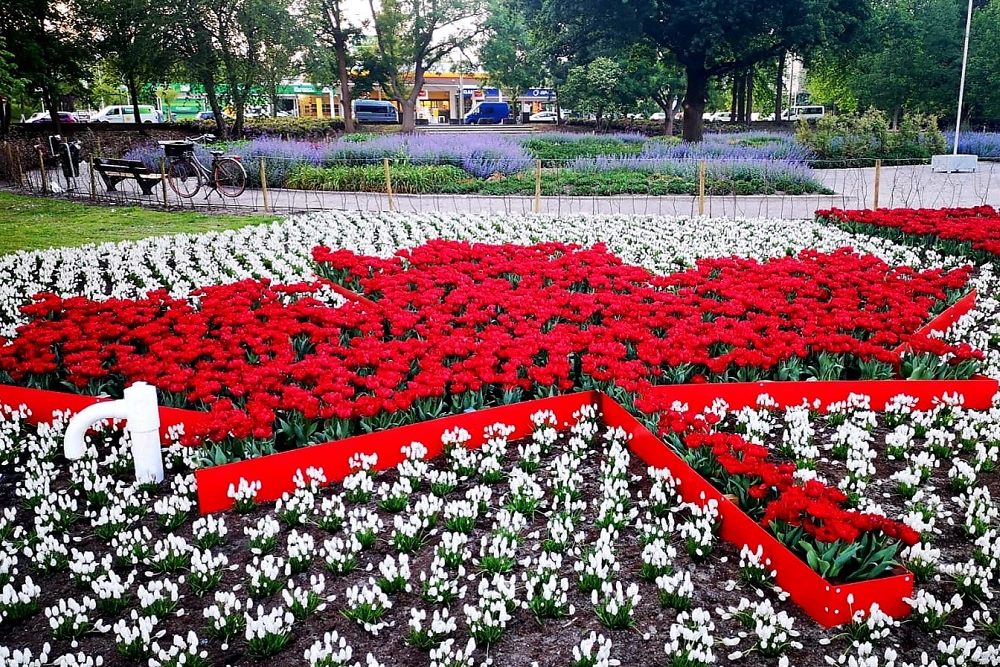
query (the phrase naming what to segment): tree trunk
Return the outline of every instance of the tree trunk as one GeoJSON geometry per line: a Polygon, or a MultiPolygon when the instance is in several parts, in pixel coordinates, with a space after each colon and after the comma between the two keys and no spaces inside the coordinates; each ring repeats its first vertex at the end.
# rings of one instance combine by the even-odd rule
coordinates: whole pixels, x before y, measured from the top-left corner
{"type": "Polygon", "coordinates": [[[754,67],[752,64],[748,70],[746,78],[746,92],[745,115],[745,122],[748,124],[752,123],[753,107],[754,72],[754,67]]]}
{"type": "Polygon", "coordinates": [[[50,115],[56,134],[61,134],[61,123],[54,97],[49,86],[45,85],[42,90],[45,103],[49,110],[50,115]]]}
{"type": "Polygon", "coordinates": [[[686,90],[683,105],[684,110],[682,135],[685,142],[702,142],[704,132],[703,115],[707,101],[708,81],[708,76],[703,63],[685,66],[686,90]]]}
{"type": "Polygon", "coordinates": [[[782,52],[779,57],[775,83],[776,92],[774,102],[774,121],[781,121],[783,97],[783,77],[786,64],[786,53],[782,52]]]}
{"type": "Polygon", "coordinates": [[[416,100],[414,96],[418,93],[419,89],[415,89],[414,94],[405,97],[399,100],[401,108],[401,133],[413,133],[415,130],[415,114],[416,100]]]}
{"type": "Polygon", "coordinates": [[[678,99],[676,95],[672,95],[669,99],[669,108],[665,120],[665,136],[669,137],[673,136],[675,123],[674,116],[677,109],[678,99]]]}
{"type": "Polygon", "coordinates": [[[347,63],[347,45],[346,40],[336,42],[336,55],[340,88],[340,97],[342,109],[342,117],[344,124],[344,131],[349,134],[355,132],[355,128],[352,105],[352,93],[350,89],[350,81],[347,63]]]}
{"type": "Polygon", "coordinates": [[[211,109],[213,111],[213,115],[216,127],[216,133],[219,139],[226,139],[228,134],[223,111],[219,102],[214,79],[211,75],[203,76],[202,84],[211,109]]]}
{"type": "Polygon", "coordinates": [[[278,92],[278,82],[276,79],[270,87],[270,115],[273,119],[277,117],[279,97],[278,92]]]}
{"type": "Polygon", "coordinates": [[[245,100],[243,95],[234,95],[233,100],[235,108],[235,117],[232,130],[233,138],[238,140],[243,136],[245,116],[245,100]]]}
{"type": "Polygon", "coordinates": [[[141,134],[146,134],[142,127],[141,112],[139,107],[137,83],[133,74],[126,75],[126,84],[131,104],[132,104],[134,121],[138,126],[141,134]]]}
{"type": "Polygon", "coordinates": [[[734,74],[733,79],[731,101],[729,122],[733,123],[737,122],[740,113],[740,109],[739,105],[742,98],[742,93],[741,88],[742,78],[739,74],[734,74]]]}

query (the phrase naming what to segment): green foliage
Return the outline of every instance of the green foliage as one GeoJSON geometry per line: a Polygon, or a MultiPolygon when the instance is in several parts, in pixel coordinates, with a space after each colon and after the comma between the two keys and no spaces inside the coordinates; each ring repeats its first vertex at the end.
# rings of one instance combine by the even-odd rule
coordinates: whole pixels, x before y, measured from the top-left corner
{"type": "Polygon", "coordinates": [[[870,161],[875,159],[892,160],[925,159],[946,149],[945,138],[939,129],[936,117],[919,114],[908,114],[903,117],[897,130],[892,130],[887,115],[882,111],[871,109],[865,113],[857,115],[828,115],[813,124],[801,123],[796,132],[796,140],[816,154],[818,161],[870,161]]]}

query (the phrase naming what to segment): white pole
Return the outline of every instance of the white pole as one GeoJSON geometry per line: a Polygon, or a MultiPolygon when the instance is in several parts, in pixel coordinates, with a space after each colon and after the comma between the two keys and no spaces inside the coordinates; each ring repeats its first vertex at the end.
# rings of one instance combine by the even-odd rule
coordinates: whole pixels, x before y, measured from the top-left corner
{"type": "Polygon", "coordinates": [[[960,128],[962,117],[962,110],[964,102],[964,95],[967,67],[973,9],[973,0],[969,0],[965,33],[964,45],[957,113],[953,152],[954,155],[958,155],[959,149],[959,142],[960,128]]]}

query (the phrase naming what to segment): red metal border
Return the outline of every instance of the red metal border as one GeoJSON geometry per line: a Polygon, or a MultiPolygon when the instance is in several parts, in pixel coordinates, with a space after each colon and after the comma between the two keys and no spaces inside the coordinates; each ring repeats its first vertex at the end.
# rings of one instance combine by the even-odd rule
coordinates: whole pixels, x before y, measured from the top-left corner
{"type": "Polygon", "coordinates": [[[898,574],[873,580],[838,585],[829,583],[788,549],[763,527],[754,521],[694,470],[679,456],[616,402],[602,393],[600,397],[601,411],[608,426],[619,426],[631,433],[630,449],[648,465],[668,468],[680,484],[678,490],[685,502],[703,503],[712,499],[717,500],[721,522],[720,537],[738,547],[762,548],[764,557],[770,559],[776,582],[800,608],[824,627],[832,627],[849,622],[856,611],[867,611],[876,601],[883,612],[895,618],[905,618],[912,610],[902,599],[913,596],[913,575],[904,570],[898,574]]]}
{"type": "Polygon", "coordinates": [[[897,380],[819,381],[765,381],[750,383],[711,383],[655,386],[643,392],[643,398],[666,404],[676,401],[687,404],[690,411],[701,412],[719,398],[725,400],[731,410],[757,406],[757,398],[764,394],[770,396],[781,408],[805,404],[824,412],[831,403],[844,401],[852,394],[870,396],[873,411],[882,411],[889,400],[903,394],[917,399],[916,409],[928,410],[946,394],[960,394],[963,398],[963,405],[970,409],[986,410],[990,408],[1000,385],[996,379],[980,376],[965,380],[897,380]]]}
{"type": "Polygon", "coordinates": [[[598,393],[588,391],[529,401],[430,420],[392,429],[311,446],[253,459],[196,470],[199,509],[203,514],[231,509],[234,501],[226,495],[231,484],[237,484],[240,478],[261,482],[262,486],[257,495],[257,501],[269,502],[294,489],[292,479],[296,471],[312,467],[322,468],[328,483],[342,480],[350,471],[348,461],[355,453],[378,454],[377,470],[393,468],[403,460],[401,448],[415,441],[427,446],[429,459],[437,456],[442,450],[441,437],[444,431],[460,427],[468,431],[472,437],[467,446],[478,449],[484,442],[483,432],[486,427],[500,422],[516,428],[510,439],[525,437],[531,430],[530,415],[540,410],[552,410],[556,415],[560,430],[567,428],[574,412],[584,405],[598,402],[598,393]]]}
{"type": "MultiPolygon", "coordinates": [[[[29,422],[34,423],[51,420],[54,413],[69,410],[76,413],[91,405],[113,399],[100,397],[0,384],[0,404],[12,407],[26,406],[30,411],[29,422]]],[[[207,420],[207,413],[197,411],[160,406],[159,410],[161,425],[161,438],[166,441],[169,428],[184,424],[187,433],[199,427],[207,420]]]]}
{"type": "MultiPolygon", "coordinates": [[[[915,332],[915,335],[925,336],[931,333],[945,331],[961,318],[975,308],[978,295],[976,290],[972,290],[943,311],[929,322],[915,332]]],[[[900,345],[893,351],[898,354],[905,350],[905,345],[900,345]]]]}

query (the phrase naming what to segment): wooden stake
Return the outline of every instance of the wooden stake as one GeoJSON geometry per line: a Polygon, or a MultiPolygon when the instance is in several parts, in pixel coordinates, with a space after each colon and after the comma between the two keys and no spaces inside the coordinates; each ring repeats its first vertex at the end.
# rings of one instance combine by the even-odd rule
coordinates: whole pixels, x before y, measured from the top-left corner
{"type": "Polygon", "coordinates": [[[705,197],[706,175],[706,162],[704,161],[699,162],[698,177],[698,212],[699,216],[703,216],[705,213],[705,197]]]}
{"type": "Polygon", "coordinates": [[[165,160],[161,158],[161,180],[163,203],[164,207],[167,207],[167,184],[166,177],[165,160]]]}
{"type": "Polygon", "coordinates": [[[882,159],[876,159],[875,164],[874,184],[873,203],[873,210],[879,209],[880,205],[880,188],[882,159]]]}
{"type": "Polygon", "coordinates": [[[385,174],[386,191],[388,198],[389,211],[395,211],[395,205],[392,187],[390,162],[389,158],[384,158],[383,162],[385,174]]]}
{"type": "Polygon", "coordinates": [[[47,175],[44,160],[43,152],[40,148],[38,151],[41,179],[41,183],[42,193],[44,194],[48,192],[47,175]]]}
{"type": "Polygon", "coordinates": [[[265,213],[270,212],[269,197],[267,185],[265,162],[265,157],[261,156],[260,159],[259,169],[263,200],[263,204],[265,213]]]}
{"type": "Polygon", "coordinates": [[[540,159],[536,160],[535,169],[535,193],[533,209],[535,214],[539,214],[541,207],[541,172],[542,164],[540,159]]]}

